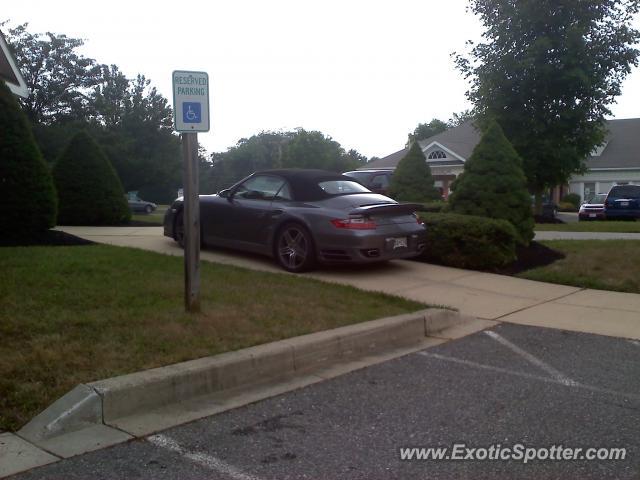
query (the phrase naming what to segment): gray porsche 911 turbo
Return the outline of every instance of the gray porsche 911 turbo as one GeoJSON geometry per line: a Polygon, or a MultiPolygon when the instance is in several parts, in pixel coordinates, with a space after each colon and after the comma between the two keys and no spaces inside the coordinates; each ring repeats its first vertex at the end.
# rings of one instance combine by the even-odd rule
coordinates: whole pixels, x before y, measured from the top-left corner
{"type": "MultiPolygon", "coordinates": [[[[417,256],[425,247],[426,229],[415,213],[421,206],[417,204],[401,204],[385,196],[374,193],[347,176],[320,170],[282,169],[256,172],[233,186],[214,195],[200,195],[201,243],[205,246],[219,246],[263,254],[273,257],[285,270],[296,273],[312,269],[317,263],[369,263],[417,256]]],[[[183,216],[183,198],[178,198],[167,211],[164,218],[164,235],[172,238],[182,245],[184,239],[183,216]]]]}

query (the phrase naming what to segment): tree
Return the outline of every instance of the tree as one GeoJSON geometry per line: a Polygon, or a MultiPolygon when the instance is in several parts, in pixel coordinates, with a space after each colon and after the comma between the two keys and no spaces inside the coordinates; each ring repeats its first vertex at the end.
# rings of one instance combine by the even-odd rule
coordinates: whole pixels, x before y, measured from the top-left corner
{"type": "Polygon", "coordinates": [[[475,113],[471,110],[466,110],[459,113],[453,113],[451,118],[448,120],[447,124],[448,128],[453,128],[457,127],[466,122],[475,119],[475,113]]]}
{"type": "Polygon", "coordinates": [[[292,136],[290,141],[286,145],[282,158],[282,166],[288,168],[313,168],[326,170],[339,173],[362,166],[364,157],[354,150],[347,154],[338,142],[318,131],[307,131],[299,128],[292,136]]]}
{"type": "Polygon", "coordinates": [[[179,140],[172,129],[172,110],[167,101],[143,74],[129,80],[116,65],[100,65],[95,60],[82,56],[78,51],[84,42],[59,34],[31,34],[25,24],[9,30],[8,40],[32,91],[31,96],[23,103],[32,123],[34,134],[46,160],[52,164],[75,134],[83,130],[89,132],[103,149],[116,169],[126,190],[138,190],[143,197],[159,202],[167,202],[175,197],[175,191],[182,184],[179,140]]]}
{"type": "Polygon", "coordinates": [[[406,147],[417,141],[423,140],[445,131],[448,129],[448,124],[438,119],[434,118],[428,123],[421,123],[415,128],[413,132],[408,135],[408,139],[406,145],[406,147]]]}
{"type": "Polygon", "coordinates": [[[85,43],[80,39],[70,38],[65,35],[51,33],[41,34],[32,34],[27,31],[28,23],[9,29],[7,39],[9,46],[17,61],[30,92],[29,97],[22,101],[25,111],[32,122],[49,123],[69,119],[77,120],[83,118],[90,108],[89,101],[90,90],[100,82],[101,68],[94,60],[83,56],[77,51],[85,43]]]}
{"type": "Polygon", "coordinates": [[[390,195],[398,201],[421,202],[427,202],[433,200],[438,200],[442,198],[439,190],[435,187],[433,178],[425,157],[417,141],[414,142],[406,156],[400,161],[392,177],[390,187],[390,195]]]}
{"type": "Polygon", "coordinates": [[[96,142],[85,132],[81,132],[75,135],[54,167],[54,177],[59,199],[59,223],[65,225],[116,225],[128,222],[131,215],[120,180],[105,154],[96,142]]]}
{"type": "Polygon", "coordinates": [[[456,213],[508,220],[519,233],[521,243],[527,245],[533,237],[534,223],[531,208],[531,199],[527,189],[526,178],[522,169],[522,161],[513,147],[509,142],[497,122],[491,121],[477,146],[465,164],[463,173],[454,181],[449,201],[451,210],[456,213]]]}
{"type": "Polygon", "coordinates": [[[28,121],[19,104],[2,79],[0,79],[0,138],[0,182],[2,197],[0,204],[0,231],[3,237],[32,238],[54,226],[56,221],[56,197],[51,172],[42,157],[34,138],[28,121]]]}
{"type": "Polygon", "coordinates": [[[470,10],[479,16],[485,27],[484,42],[473,46],[468,59],[461,55],[456,56],[457,67],[472,81],[468,95],[478,114],[486,118],[494,118],[504,129],[506,135],[522,158],[529,188],[537,196],[537,205],[541,208],[540,195],[546,188],[566,182],[570,175],[583,169],[585,159],[605,138],[605,115],[610,114],[608,107],[620,93],[622,81],[638,62],[638,50],[632,46],[640,39],[640,32],[630,27],[632,16],[638,12],[640,0],[471,0],[470,10]]]}

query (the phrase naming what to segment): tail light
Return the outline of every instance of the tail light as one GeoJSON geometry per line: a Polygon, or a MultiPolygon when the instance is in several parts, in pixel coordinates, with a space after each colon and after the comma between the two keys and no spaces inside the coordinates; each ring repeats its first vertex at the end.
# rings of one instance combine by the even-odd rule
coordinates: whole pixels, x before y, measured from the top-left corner
{"type": "Polygon", "coordinates": [[[417,213],[413,213],[413,215],[415,218],[417,223],[421,225],[424,225],[424,222],[417,213]]]}
{"type": "Polygon", "coordinates": [[[343,229],[364,230],[371,230],[376,229],[376,223],[373,221],[360,216],[358,217],[354,216],[346,219],[334,219],[330,222],[337,228],[343,229]]]}

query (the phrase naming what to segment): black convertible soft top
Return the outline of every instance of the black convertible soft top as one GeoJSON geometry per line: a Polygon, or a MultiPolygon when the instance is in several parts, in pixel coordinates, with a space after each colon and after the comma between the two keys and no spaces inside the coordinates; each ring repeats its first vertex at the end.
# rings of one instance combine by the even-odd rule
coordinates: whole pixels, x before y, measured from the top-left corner
{"type": "Polygon", "coordinates": [[[292,190],[293,198],[298,201],[316,201],[328,198],[332,196],[323,190],[319,185],[320,182],[335,180],[349,181],[353,182],[354,178],[332,172],[314,169],[275,169],[273,170],[266,170],[257,172],[253,175],[262,174],[266,174],[277,175],[287,180],[292,190]]]}

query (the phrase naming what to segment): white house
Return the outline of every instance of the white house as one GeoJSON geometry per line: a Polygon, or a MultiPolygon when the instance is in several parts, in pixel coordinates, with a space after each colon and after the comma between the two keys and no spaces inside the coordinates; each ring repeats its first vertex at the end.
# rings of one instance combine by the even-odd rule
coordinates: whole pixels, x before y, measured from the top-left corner
{"type": "MultiPolygon", "coordinates": [[[[588,198],[595,193],[606,193],[614,184],[640,184],[640,118],[607,121],[608,134],[605,143],[594,151],[586,163],[588,170],[584,175],[574,175],[570,180],[568,185],[554,188],[552,192],[553,199],[557,202],[567,192],[578,193],[582,199],[588,198]]],[[[471,155],[480,138],[480,134],[470,121],[419,142],[434,177],[436,185],[441,189],[445,198],[449,195],[451,182],[463,171],[465,162],[471,155]]],[[[385,169],[394,170],[399,162],[408,152],[408,147],[385,157],[370,162],[361,169],[385,169]]]]}

